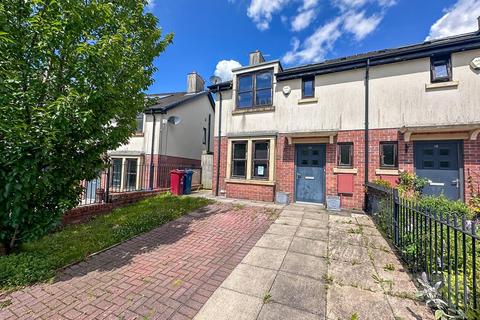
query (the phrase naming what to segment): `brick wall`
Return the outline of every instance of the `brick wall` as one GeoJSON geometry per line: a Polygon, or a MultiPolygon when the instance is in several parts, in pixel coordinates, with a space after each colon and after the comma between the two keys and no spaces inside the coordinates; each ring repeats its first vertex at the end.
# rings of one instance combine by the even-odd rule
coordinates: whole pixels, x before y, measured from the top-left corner
{"type": "MultiPolygon", "coordinates": [[[[273,201],[275,197],[275,192],[279,191],[288,193],[290,202],[294,202],[295,182],[295,146],[287,144],[286,135],[278,135],[275,163],[275,177],[276,183],[275,187],[244,184],[225,184],[225,180],[228,138],[222,137],[222,144],[220,190],[226,190],[227,197],[267,201],[273,201]]],[[[353,167],[358,170],[354,177],[354,194],[340,194],[342,208],[353,209],[363,209],[365,197],[364,191],[365,169],[365,157],[364,130],[355,130],[353,131],[341,131],[336,138],[335,144],[326,144],[326,195],[339,195],[337,191],[337,175],[333,173],[337,159],[337,142],[354,142],[354,154],[353,167]]],[[[398,129],[377,129],[369,131],[369,181],[376,179],[385,179],[395,184],[399,177],[395,175],[377,175],[375,170],[380,168],[380,142],[396,141],[398,145],[398,170],[414,172],[414,165],[413,142],[405,142],[398,129]]],[[[467,181],[469,174],[475,178],[476,184],[480,185],[480,138],[476,141],[464,141],[465,185],[466,201],[471,197],[470,190],[468,190],[467,181]]],[[[214,187],[215,189],[216,165],[216,152],[214,158],[214,187]]],[[[215,140],[215,152],[217,147],[217,140],[215,140]]]]}
{"type": "MultiPolygon", "coordinates": [[[[220,175],[220,180],[219,192],[226,191],[226,187],[225,180],[226,175],[227,153],[227,148],[228,142],[226,137],[222,137],[221,142],[220,175]]],[[[218,151],[218,136],[214,140],[214,151],[213,180],[212,187],[213,193],[215,193],[216,187],[217,168],[218,154],[217,149],[218,151]]],[[[218,195],[224,195],[223,193],[218,195]]]]}

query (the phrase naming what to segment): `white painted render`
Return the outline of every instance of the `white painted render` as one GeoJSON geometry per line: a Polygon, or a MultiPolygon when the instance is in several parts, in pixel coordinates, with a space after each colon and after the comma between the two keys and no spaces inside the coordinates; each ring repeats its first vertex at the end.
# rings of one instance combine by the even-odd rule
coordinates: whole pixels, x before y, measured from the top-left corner
{"type": "MultiPolygon", "coordinates": [[[[370,108],[369,117],[371,129],[386,128],[400,128],[404,126],[423,126],[480,123],[480,71],[472,69],[469,64],[475,58],[480,56],[480,50],[473,50],[452,54],[453,80],[449,87],[427,88],[430,84],[430,60],[426,58],[370,67],[370,108]]],[[[250,113],[232,114],[235,108],[236,84],[235,76],[260,67],[255,68],[234,70],[233,90],[223,91],[222,124],[222,136],[236,134],[272,131],[281,133],[326,131],[331,130],[355,130],[364,129],[365,114],[365,69],[360,69],[315,76],[315,99],[301,100],[301,79],[277,82],[274,78],[273,111],[250,113]],[[285,86],[289,86],[292,90],[287,96],[282,92],[285,86]]],[[[218,113],[217,111],[215,136],[218,136],[218,113]]],[[[262,64],[262,68],[271,68],[270,64],[262,64]]],[[[218,93],[216,97],[218,107],[218,93]]]]}
{"type": "Polygon", "coordinates": [[[207,95],[188,101],[170,110],[165,114],[155,114],[155,129],[153,125],[153,115],[148,113],[144,115],[144,127],[143,134],[132,136],[128,143],[111,152],[111,154],[120,155],[151,155],[152,135],[155,130],[154,146],[153,152],[154,156],[159,154],[169,156],[200,160],[203,152],[207,150],[208,142],[203,145],[203,128],[206,128],[208,137],[208,115],[211,115],[211,129],[210,148],[213,152],[213,133],[214,111],[207,95]],[[180,124],[174,125],[163,121],[171,116],[177,116],[181,118],[180,124]]]}

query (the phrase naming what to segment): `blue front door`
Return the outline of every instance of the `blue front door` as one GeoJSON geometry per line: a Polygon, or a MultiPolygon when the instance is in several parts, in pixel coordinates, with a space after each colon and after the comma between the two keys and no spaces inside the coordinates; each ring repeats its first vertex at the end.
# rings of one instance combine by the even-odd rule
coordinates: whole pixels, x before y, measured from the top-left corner
{"type": "Polygon", "coordinates": [[[462,182],[460,178],[460,165],[459,152],[460,142],[438,141],[440,142],[415,142],[414,147],[415,169],[418,176],[428,179],[428,183],[422,193],[437,196],[441,194],[445,195],[448,199],[456,200],[461,197],[461,188],[462,182]]]}
{"type": "Polygon", "coordinates": [[[325,203],[325,173],[326,151],[325,145],[319,144],[306,145],[300,144],[296,148],[296,201],[304,202],[321,203],[325,203]]]}

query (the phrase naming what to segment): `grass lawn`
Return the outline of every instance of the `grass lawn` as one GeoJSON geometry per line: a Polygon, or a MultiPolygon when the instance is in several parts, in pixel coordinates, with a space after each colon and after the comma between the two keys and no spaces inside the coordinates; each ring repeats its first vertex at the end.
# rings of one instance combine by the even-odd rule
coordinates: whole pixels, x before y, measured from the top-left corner
{"type": "Polygon", "coordinates": [[[189,212],[209,204],[211,200],[189,197],[176,197],[166,194],[139,201],[140,202],[121,208],[115,209],[112,213],[98,217],[88,223],[68,226],[57,232],[48,235],[36,241],[23,244],[16,253],[6,256],[0,256],[0,292],[41,281],[45,281],[53,278],[57,270],[69,264],[83,260],[91,254],[140,234],[151,230],[163,224],[173,220],[189,212]]]}

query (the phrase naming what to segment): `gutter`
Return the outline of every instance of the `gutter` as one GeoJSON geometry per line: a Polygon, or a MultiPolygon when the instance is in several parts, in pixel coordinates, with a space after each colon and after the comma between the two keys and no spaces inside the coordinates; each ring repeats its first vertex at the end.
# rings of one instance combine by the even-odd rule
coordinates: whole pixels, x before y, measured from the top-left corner
{"type": "Polygon", "coordinates": [[[151,147],[150,169],[149,176],[149,189],[152,190],[153,190],[153,176],[154,166],[153,162],[154,148],[155,135],[156,117],[155,113],[153,110],[149,113],[153,116],[153,122],[151,147]]]}
{"type": "Polygon", "coordinates": [[[217,160],[217,168],[216,183],[215,196],[218,196],[219,194],[220,171],[220,167],[221,147],[221,130],[222,110],[222,97],[223,99],[222,93],[220,89],[220,87],[218,87],[218,92],[220,100],[219,103],[219,111],[218,109],[219,116],[218,129],[218,133],[217,160]]]}
{"type": "MultiPolygon", "coordinates": [[[[370,59],[367,59],[365,66],[365,127],[364,138],[365,148],[364,152],[365,162],[365,185],[367,185],[369,181],[369,82],[370,74],[369,76],[370,66],[370,59]]],[[[367,197],[364,198],[367,202],[367,197]]],[[[365,209],[366,207],[366,202],[365,203],[365,209]]]]}

